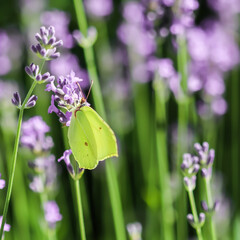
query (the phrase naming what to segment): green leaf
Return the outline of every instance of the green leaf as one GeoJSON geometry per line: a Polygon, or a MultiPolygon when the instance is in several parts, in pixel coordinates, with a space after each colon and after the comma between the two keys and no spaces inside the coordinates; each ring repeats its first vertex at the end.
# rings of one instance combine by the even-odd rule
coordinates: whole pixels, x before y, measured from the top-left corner
{"type": "Polygon", "coordinates": [[[73,155],[75,159],[78,163],[80,168],[89,169],[94,169],[98,164],[98,162],[114,156],[118,157],[118,152],[116,138],[114,133],[108,125],[92,108],[87,106],[84,106],[72,116],[70,126],[68,130],[68,136],[69,142],[73,155]]]}

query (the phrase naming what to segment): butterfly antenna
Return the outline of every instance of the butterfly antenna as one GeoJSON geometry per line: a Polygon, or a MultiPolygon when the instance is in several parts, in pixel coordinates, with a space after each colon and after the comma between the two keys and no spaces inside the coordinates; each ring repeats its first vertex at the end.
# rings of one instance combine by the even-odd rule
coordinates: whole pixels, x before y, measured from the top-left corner
{"type": "Polygon", "coordinates": [[[85,100],[84,95],[84,94],[80,85],[78,82],[76,82],[83,97],[85,100]]]}
{"type": "Polygon", "coordinates": [[[88,92],[86,99],[87,100],[91,91],[92,86],[93,84],[93,80],[91,80],[91,84],[89,89],[88,92]]]}

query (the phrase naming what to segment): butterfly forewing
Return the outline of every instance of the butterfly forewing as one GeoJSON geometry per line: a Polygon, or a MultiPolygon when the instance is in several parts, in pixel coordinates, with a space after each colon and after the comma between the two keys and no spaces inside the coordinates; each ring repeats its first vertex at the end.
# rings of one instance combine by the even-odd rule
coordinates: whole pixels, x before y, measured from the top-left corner
{"type": "Polygon", "coordinates": [[[115,156],[117,157],[118,156],[118,152],[116,138],[114,133],[107,123],[98,115],[98,113],[91,108],[87,106],[83,106],[80,110],[86,117],[89,121],[93,133],[97,148],[97,161],[101,161],[107,158],[115,156]]]}
{"type": "Polygon", "coordinates": [[[86,117],[87,116],[81,112],[83,111],[78,111],[76,114],[76,118],[73,114],[71,121],[68,131],[68,136],[69,142],[73,155],[75,159],[78,163],[80,168],[88,169],[92,169],[96,167],[98,162],[97,157],[97,149],[95,140],[93,132],[91,125],[86,117]]]}

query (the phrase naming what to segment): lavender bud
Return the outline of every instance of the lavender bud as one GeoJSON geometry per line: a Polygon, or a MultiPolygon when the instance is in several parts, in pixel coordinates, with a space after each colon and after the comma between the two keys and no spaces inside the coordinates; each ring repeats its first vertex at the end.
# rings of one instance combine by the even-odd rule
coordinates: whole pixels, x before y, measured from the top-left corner
{"type": "Polygon", "coordinates": [[[46,44],[51,45],[56,41],[56,38],[55,37],[51,37],[48,42],[48,43],[46,44]]]}
{"type": "Polygon", "coordinates": [[[47,50],[46,49],[42,49],[38,52],[44,57],[45,57],[47,53],[47,50]]]}
{"type": "Polygon", "coordinates": [[[192,157],[193,163],[197,163],[195,164],[199,163],[199,158],[196,156],[194,156],[192,157]]]}
{"type": "Polygon", "coordinates": [[[42,37],[45,35],[46,29],[43,25],[40,29],[40,33],[42,37]]]}
{"type": "Polygon", "coordinates": [[[203,147],[203,151],[206,152],[208,152],[209,148],[209,146],[208,142],[203,142],[202,147],[203,147]]]}
{"type": "Polygon", "coordinates": [[[27,103],[25,108],[27,109],[30,108],[34,107],[36,105],[37,97],[36,95],[32,95],[29,99],[27,103]]]}
{"type": "Polygon", "coordinates": [[[42,76],[42,80],[45,80],[49,78],[50,77],[50,73],[48,72],[44,73],[42,76]]]}
{"type": "Polygon", "coordinates": [[[192,214],[187,214],[187,219],[191,226],[192,225],[194,224],[194,218],[192,214]]]}
{"type": "Polygon", "coordinates": [[[195,143],[194,146],[194,147],[197,152],[202,151],[202,147],[199,143],[195,143]]]}
{"type": "Polygon", "coordinates": [[[196,177],[195,175],[190,178],[188,177],[184,177],[184,185],[187,191],[193,191],[195,189],[196,185],[196,177]]]}
{"type": "Polygon", "coordinates": [[[58,41],[52,44],[52,47],[59,47],[63,45],[63,41],[61,40],[58,41]]]}
{"type": "Polygon", "coordinates": [[[56,59],[60,57],[60,53],[58,52],[55,53],[49,56],[50,59],[56,59]]]}
{"type": "Polygon", "coordinates": [[[36,81],[41,81],[42,79],[42,77],[39,73],[36,77],[36,81]]]}
{"type": "Polygon", "coordinates": [[[204,168],[201,170],[201,174],[203,178],[210,178],[212,174],[212,168],[210,167],[208,168],[204,168]]]}
{"type": "Polygon", "coordinates": [[[214,149],[210,149],[208,157],[208,161],[207,162],[208,165],[212,165],[215,157],[215,153],[214,149]]]}
{"type": "Polygon", "coordinates": [[[21,98],[18,92],[16,92],[13,94],[13,98],[11,100],[14,105],[18,107],[22,106],[21,105],[21,98]]]}
{"type": "Polygon", "coordinates": [[[205,214],[204,213],[200,213],[199,216],[199,222],[202,226],[204,224],[205,220],[205,214]]]}
{"type": "Polygon", "coordinates": [[[201,205],[202,209],[206,212],[208,212],[209,208],[208,210],[208,206],[206,202],[207,201],[201,201],[201,205]]]}
{"type": "Polygon", "coordinates": [[[25,67],[25,72],[31,77],[33,77],[33,73],[30,67],[28,66],[25,67]]]}
{"type": "Polygon", "coordinates": [[[35,36],[36,40],[40,42],[41,43],[42,42],[42,38],[38,32],[35,36]]]}
{"type": "Polygon", "coordinates": [[[43,40],[42,38],[43,42],[43,44],[47,45],[48,41],[48,40],[47,36],[43,36],[43,40]]]}
{"type": "Polygon", "coordinates": [[[218,201],[215,201],[213,208],[214,211],[218,211],[220,207],[220,201],[216,200],[218,201]]]}
{"type": "Polygon", "coordinates": [[[39,52],[40,53],[42,49],[41,45],[39,44],[36,45],[37,52],[39,52]]]}
{"type": "Polygon", "coordinates": [[[36,47],[33,45],[32,44],[31,49],[34,53],[37,53],[38,52],[36,47]]]}
{"type": "Polygon", "coordinates": [[[49,33],[49,35],[51,38],[54,34],[55,36],[55,30],[53,26],[50,26],[48,29],[49,33]]]}

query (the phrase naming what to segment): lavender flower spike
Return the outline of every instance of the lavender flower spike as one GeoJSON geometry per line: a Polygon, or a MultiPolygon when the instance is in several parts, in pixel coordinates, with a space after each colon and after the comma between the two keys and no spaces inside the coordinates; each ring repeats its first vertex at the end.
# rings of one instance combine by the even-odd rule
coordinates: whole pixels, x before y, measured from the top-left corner
{"type": "Polygon", "coordinates": [[[18,92],[16,92],[13,94],[13,98],[11,100],[13,104],[19,108],[20,108],[21,104],[21,98],[18,92]]]}
{"type": "Polygon", "coordinates": [[[58,58],[61,55],[59,54],[61,53],[57,52],[57,48],[63,45],[63,41],[62,40],[58,40],[57,42],[55,35],[55,30],[53,26],[46,28],[44,26],[40,28],[40,33],[36,33],[35,37],[38,42],[36,45],[32,45],[31,49],[32,49],[33,52],[37,54],[38,57],[43,59],[47,61],[58,58]]]}

